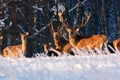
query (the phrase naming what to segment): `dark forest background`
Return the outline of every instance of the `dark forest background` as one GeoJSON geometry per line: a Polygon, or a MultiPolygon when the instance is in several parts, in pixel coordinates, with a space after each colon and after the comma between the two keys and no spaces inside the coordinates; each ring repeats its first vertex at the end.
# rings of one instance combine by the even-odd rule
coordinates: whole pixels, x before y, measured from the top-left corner
{"type": "Polygon", "coordinates": [[[28,53],[33,53],[28,55],[28,56],[32,56],[35,53],[39,53],[43,51],[42,43],[53,43],[53,38],[51,33],[49,29],[49,24],[52,19],[53,21],[55,30],[57,30],[60,24],[59,18],[57,14],[55,14],[55,12],[57,13],[59,9],[59,6],[57,5],[62,5],[65,9],[63,14],[64,18],[68,23],[70,27],[74,27],[81,24],[81,20],[84,15],[85,12],[91,12],[92,15],[91,16],[90,20],[86,26],[80,29],[85,36],[90,36],[94,34],[104,34],[109,37],[109,43],[112,43],[112,41],[120,37],[120,0],[1,0],[0,3],[0,35],[4,36],[3,37],[3,41],[1,49],[4,49],[6,46],[11,45],[20,44],[21,42],[19,32],[20,34],[20,29],[18,28],[22,28],[25,32],[29,32],[28,42],[29,44],[27,45],[28,53]]]}

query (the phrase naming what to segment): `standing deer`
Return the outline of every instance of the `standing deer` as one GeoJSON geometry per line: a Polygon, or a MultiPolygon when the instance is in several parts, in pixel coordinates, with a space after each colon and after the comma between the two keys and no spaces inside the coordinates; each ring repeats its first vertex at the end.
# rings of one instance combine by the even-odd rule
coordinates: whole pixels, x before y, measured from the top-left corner
{"type": "Polygon", "coordinates": [[[114,47],[116,51],[120,51],[120,38],[119,38],[113,41],[113,47],[114,47]]]}
{"type": "Polygon", "coordinates": [[[28,32],[23,34],[21,33],[20,32],[21,40],[22,43],[18,45],[7,46],[7,47],[3,49],[3,53],[2,56],[5,57],[12,57],[13,56],[20,57],[20,54],[21,52],[24,56],[26,53],[26,46],[27,40],[28,32]]]}
{"type": "Polygon", "coordinates": [[[81,27],[83,27],[87,24],[90,19],[91,15],[91,13],[87,14],[89,13],[85,13],[85,14],[87,18],[86,22],[84,18],[82,18],[82,24],[81,25],[74,28],[73,29],[64,24],[67,32],[68,32],[69,38],[69,43],[74,47],[80,48],[78,49],[85,48],[87,50],[89,50],[89,46],[91,49],[97,48],[101,50],[103,49],[104,45],[104,43],[108,43],[108,39],[105,35],[101,34],[99,35],[95,35],[87,37],[84,36],[79,32],[81,27]]]}

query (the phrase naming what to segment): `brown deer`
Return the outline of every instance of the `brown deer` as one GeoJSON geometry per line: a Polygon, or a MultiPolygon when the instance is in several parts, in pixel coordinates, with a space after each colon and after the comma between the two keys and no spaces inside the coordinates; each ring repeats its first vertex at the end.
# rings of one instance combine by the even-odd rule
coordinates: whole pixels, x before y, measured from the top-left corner
{"type": "MultiPolygon", "coordinates": [[[[72,47],[68,40],[66,38],[62,31],[64,27],[63,28],[63,23],[61,27],[58,31],[56,31],[53,29],[52,20],[51,21],[50,26],[50,30],[53,36],[54,41],[55,49],[51,46],[47,44],[43,44],[44,52],[47,53],[48,56],[51,56],[52,54],[56,56],[58,56],[58,55],[66,53],[69,54],[74,55],[74,54],[71,50],[72,47]],[[61,54],[57,54],[58,53],[59,53],[61,54]]],[[[61,22],[62,24],[63,22],[63,18],[61,9],[58,13],[59,18],[61,22]]]]}
{"type": "Polygon", "coordinates": [[[14,57],[12,56],[20,57],[21,52],[24,56],[26,53],[26,46],[27,40],[28,32],[23,34],[21,32],[20,34],[22,43],[18,45],[14,45],[8,46],[7,47],[3,49],[3,53],[2,56],[5,57],[14,57]]]}
{"type": "Polygon", "coordinates": [[[51,21],[51,23],[50,30],[52,34],[54,39],[55,49],[61,51],[62,55],[64,53],[66,53],[74,55],[72,51],[71,50],[72,46],[71,45],[64,35],[62,31],[64,27],[63,28],[63,24],[62,26],[58,31],[54,31],[53,26],[51,21]]]}
{"type": "Polygon", "coordinates": [[[74,28],[73,29],[64,24],[67,32],[68,32],[69,38],[69,42],[72,46],[80,49],[83,48],[87,50],[89,50],[89,46],[91,49],[97,48],[101,50],[102,50],[104,46],[105,45],[103,44],[108,42],[108,38],[104,35],[103,34],[90,36],[88,37],[83,36],[80,32],[79,32],[81,27],[83,27],[87,24],[90,19],[91,15],[91,13],[85,13],[85,15],[87,18],[86,22],[84,18],[82,18],[82,24],[74,28]]]}
{"type": "Polygon", "coordinates": [[[119,38],[113,41],[113,47],[114,47],[116,51],[120,51],[120,38],[119,38]]]}

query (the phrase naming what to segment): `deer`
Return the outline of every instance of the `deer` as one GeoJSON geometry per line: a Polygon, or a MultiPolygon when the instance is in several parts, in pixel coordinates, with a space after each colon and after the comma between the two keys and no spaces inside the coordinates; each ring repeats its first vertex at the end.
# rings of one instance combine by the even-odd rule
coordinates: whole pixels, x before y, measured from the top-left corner
{"type": "Polygon", "coordinates": [[[75,50],[77,48],[78,49],[82,49],[83,48],[87,50],[97,48],[101,50],[103,49],[104,45],[105,42],[107,45],[108,41],[108,37],[103,34],[94,35],[86,37],[80,32],[80,28],[85,26],[89,21],[91,16],[91,13],[85,13],[86,18],[87,18],[85,22],[85,20],[82,16],[82,23],[80,25],[73,28],[71,28],[67,25],[64,23],[66,31],[68,32],[69,42],[72,46],[72,48],[73,46],[75,50]]]}
{"type": "MultiPolygon", "coordinates": [[[[72,46],[71,45],[67,39],[65,35],[62,31],[64,27],[63,28],[63,24],[62,24],[61,28],[58,29],[58,31],[55,31],[53,27],[52,20],[51,20],[49,28],[50,28],[50,33],[51,31],[53,38],[55,47],[54,49],[51,45],[47,44],[43,44],[44,52],[47,53],[48,56],[51,56],[53,53],[54,56],[58,56],[65,53],[72,55],[74,55],[73,51],[71,50],[72,46]]],[[[61,23],[63,23],[63,16],[62,17],[63,12],[60,10],[59,9],[58,14],[59,18],[61,23]]]]}
{"type": "Polygon", "coordinates": [[[116,39],[113,41],[113,47],[114,47],[116,51],[120,51],[120,38],[116,39]]]}
{"type": "Polygon", "coordinates": [[[74,54],[71,50],[72,46],[71,45],[65,36],[62,31],[64,27],[62,25],[61,28],[57,31],[56,32],[53,28],[52,22],[51,21],[50,29],[51,33],[52,33],[55,47],[55,49],[61,53],[62,54],[66,53],[69,54],[74,55],[74,54]]]}
{"type": "MultiPolygon", "coordinates": [[[[55,48],[56,51],[54,51],[54,52],[61,53],[61,54],[67,53],[68,54],[74,55],[74,53],[71,51],[71,48],[72,48],[71,44],[69,42],[65,36],[62,31],[64,27],[63,27],[63,24],[62,24],[61,28],[57,31],[55,31],[52,24],[52,19],[50,23],[50,27],[49,28],[50,28],[50,31],[52,33],[53,37],[55,48]]],[[[61,22],[61,23],[63,23],[63,16],[62,16],[63,12],[61,10],[59,10],[58,15],[61,22]]],[[[48,45],[45,44],[43,46],[44,47],[44,51],[47,52],[51,54],[51,52],[53,53],[53,51],[50,51],[50,48],[48,49],[48,45]]],[[[55,54],[55,53],[54,54],[55,54]]]]}
{"type": "MultiPolygon", "coordinates": [[[[65,34],[64,35],[62,31],[64,27],[63,27],[63,24],[62,24],[61,28],[58,31],[56,31],[53,29],[53,25],[52,25],[52,19],[50,23],[50,27],[49,28],[50,28],[50,31],[52,34],[53,35],[54,45],[55,45],[55,49],[56,51],[55,52],[58,52],[62,54],[67,53],[68,54],[74,55],[74,53],[71,50],[72,47],[71,45],[65,36],[65,34]]],[[[58,14],[61,23],[63,23],[64,20],[63,20],[63,17],[62,14],[64,13],[61,10],[58,11],[58,14]]],[[[46,52],[46,51],[49,52],[51,54],[51,52],[53,53],[53,51],[50,51],[50,48],[48,49],[48,45],[45,44],[43,46],[44,47],[44,51],[46,52]]],[[[49,46],[50,47],[50,46],[49,46]]],[[[55,54],[55,53],[54,54],[55,54]]]]}
{"type": "Polygon", "coordinates": [[[21,41],[22,43],[18,45],[14,45],[8,46],[3,49],[3,53],[2,56],[5,57],[11,57],[15,56],[16,57],[20,57],[21,52],[23,54],[21,55],[26,55],[26,46],[28,33],[27,31],[26,33],[22,34],[24,33],[20,33],[21,41]]]}

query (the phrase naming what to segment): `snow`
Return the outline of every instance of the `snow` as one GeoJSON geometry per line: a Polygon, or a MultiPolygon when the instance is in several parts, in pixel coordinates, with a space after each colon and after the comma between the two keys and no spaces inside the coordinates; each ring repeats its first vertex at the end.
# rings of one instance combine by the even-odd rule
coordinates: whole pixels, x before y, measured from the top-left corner
{"type": "MultiPolygon", "coordinates": [[[[75,9],[81,4],[77,3],[75,6],[68,10],[69,13],[75,9]]],[[[80,3],[83,5],[85,5],[85,2],[88,0],[84,0],[80,3]]]]}
{"type": "MultiPolygon", "coordinates": [[[[62,10],[60,11],[64,12],[65,10],[65,8],[63,4],[59,2],[57,5],[58,5],[58,11],[62,10]]],[[[57,13],[57,8],[55,4],[50,10],[50,11],[54,11],[54,15],[58,14],[57,13]]]]}
{"type": "Polygon", "coordinates": [[[120,80],[120,75],[119,77],[120,71],[120,56],[119,52],[116,54],[110,54],[106,55],[102,54],[98,55],[81,55],[71,56],[67,56],[51,57],[46,57],[40,56],[33,58],[24,58],[26,57],[18,58],[14,57],[10,58],[6,58],[0,57],[0,80],[120,80]]]}
{"type": "Polygon", "coordinates": [[[32,8],[33,8],[42,12],[43,12],[43,8],[39,8],[36,6],[32,6],[32,8]]]}
{"type": "Polygon", "coordinates": [[[7,18],[3,18],[5,19],[0,19],[0,27],[6,27],[4,26],[9,27],[11,27],[12,23],[10,20],[10,23],[7,25],[6,26],[5,20],[7,20],[7,18]]]}
{"type": "Polygon", "coordinates": [[[4,19],[0,19],[0,26],[5,26],[4,19]]]}

